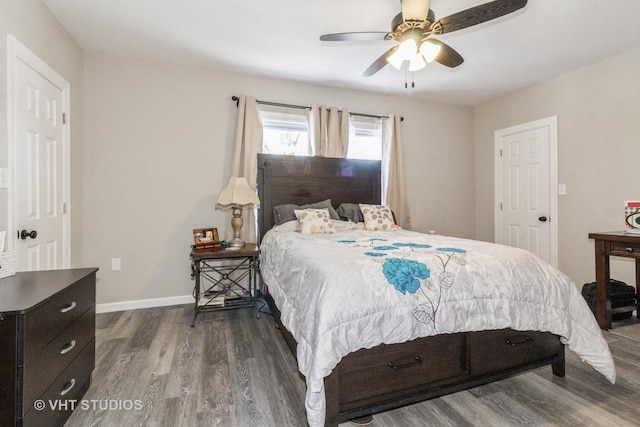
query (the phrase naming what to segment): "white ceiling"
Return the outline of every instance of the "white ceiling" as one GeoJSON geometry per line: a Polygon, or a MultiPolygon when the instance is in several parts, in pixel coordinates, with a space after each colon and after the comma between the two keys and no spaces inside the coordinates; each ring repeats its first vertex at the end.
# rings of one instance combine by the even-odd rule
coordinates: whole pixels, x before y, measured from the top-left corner
{"type": "MultiPolygon", "coordinates": [[[[319,42],[319,35],[327,33],[362,31],[390,31],[391,20],[400,10],[400,0],[243,0],[42,0],[85,51],[168,60],[342,87],[409,96],[464,105],[476,105],[520,89],[640,46],[640,0],[530,0],[524,9],[492,21],[438,37],[459,52],[466,60],[461,66],[451,69],[435,63],[415,73],[415,89],[405,89],[405,73],[388,66],[372,77],[361,77],[362,72],[395,42],[390,41],[370,42],[319,42]]],[[[431,8],[438,19],[489,0],[431,0],[431,8]]]]}

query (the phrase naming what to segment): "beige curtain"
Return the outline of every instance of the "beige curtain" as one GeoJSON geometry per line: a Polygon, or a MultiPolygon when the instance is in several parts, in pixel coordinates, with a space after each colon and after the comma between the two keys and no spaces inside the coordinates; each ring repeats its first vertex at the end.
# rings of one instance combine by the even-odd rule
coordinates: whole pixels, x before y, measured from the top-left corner
{"type": "Polygon", "coordinates": [[[348,150],[349,128],[349,113],[346,108],[342,108],[313,105],[309,113],[309,117],[311,144],[315,151],[315,156],[326,157],[335,157],[342,158],[346,157],[348,150]]]}
{"type": "MultiPolygon", "coordinates": [[[[231,177],[245,177],[252,189],[256,189],[257,173],[257,154],[261,152],[263,133],[262,124],[255,97],[239,95],[238,110],[231,173],[231,177]]],[[[258,238],[256,218],[256,209],[243,209],[243,226],[241,232],[241,239],[246,242],[258,242],[258,238]]],[[[233,235],[233,231],[230,226],[232,215],[230,210],[226,230],[226,237],[229,241],[233,235]]]]}
{"type": "Polygon", "coordinates": [[[405,229],[411,229],[411,221],[406,194],[405,172],[401,133],[401,118],[390,114],[387,118],[383,118],[382,137],[383,150],[382,161],[382,186],[383,204],[387,205],[394,211],[398,225],[405,229]]]}

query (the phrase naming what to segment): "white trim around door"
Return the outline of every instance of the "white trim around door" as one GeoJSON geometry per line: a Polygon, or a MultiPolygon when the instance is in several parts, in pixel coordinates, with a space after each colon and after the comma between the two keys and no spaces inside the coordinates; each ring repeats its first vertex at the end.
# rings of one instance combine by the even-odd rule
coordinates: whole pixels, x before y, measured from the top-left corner
{"type": "Polygon", "coordinates": [[[17,131],[18,81],[18,66],[20,62],[28,65],[50,82],[62,92],[62,110],[64,114],[64,120],[62,150],[63,200],[61,200],[63,212],[63,268],[70,268],[71,238],[71,203],[70,180],[70,130],[71,126],[70,107],[70,84],[52,68],[19,41],[12,34],[7,34],[7,120],[8,146],[7,150],[9,175],[8,202],[8,236],[7,241],[9,250],[14,249],[16,228],[15,207],[15,190],[17,158],[15,158],[16,146],[19,136],[17,131]]]}
{"type": "Polygon", "coordinates": [[[505,158],[501,156],[502,142],[510,136],[525,132],[539,130],[547,132],[549,142],[548,169],[548,214],[544,213],[548,221],[549,231],[549,263],[556,267],[558,266],[558,171],[557,156],[558,134],[557,116],[550,117],[496,131],[494,135],[494,222],[495,243],[504,243],[507,236],[502,236],[502,224],[504,220],[502,198],[504,186],[508,184],[508,177],[504,177],[502,173],[503,162],[505,158]]]}

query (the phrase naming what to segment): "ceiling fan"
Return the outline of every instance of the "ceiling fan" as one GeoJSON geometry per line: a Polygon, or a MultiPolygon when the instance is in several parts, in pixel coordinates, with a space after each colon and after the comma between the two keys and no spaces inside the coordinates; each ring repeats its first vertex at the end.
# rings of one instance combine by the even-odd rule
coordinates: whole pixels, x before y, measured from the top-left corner
{"type": "Polygon", "coordinates": [[[369,41],[392,40],[398,43],[388,50],[370,65],[363,73],[364,77],[372,76],[389,63],[399,70],[406,60],[409,64],[409,71],[416,71],[425,67],[427,63],[434,61],[451,68],[457,67],[464,62],[462,56],[450,46],[432,37],[434,35],[440,35],[459,30],[492,20],[516,11],[522,8],[527,4],[527,0],[496,0],[467,9],[437,20],[434,13],[430,8],[430,0],[401,0],[402,5],[401,13],[394,17],[391,24],[392,32],[354,32],[327,34],[320,36],[320,41],[369,41]]]}

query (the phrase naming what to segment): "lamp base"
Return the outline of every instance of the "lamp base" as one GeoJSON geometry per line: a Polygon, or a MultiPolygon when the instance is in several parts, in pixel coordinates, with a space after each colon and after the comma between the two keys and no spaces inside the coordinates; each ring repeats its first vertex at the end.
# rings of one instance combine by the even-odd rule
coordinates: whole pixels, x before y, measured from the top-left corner
{"type": "Polygon", "coordinates": [[[238,250],[245,246],[245,242],[241,240],[238,238],[234,238],[233,240],[229,241],[227,246],[227,250],[238,250]]]}

